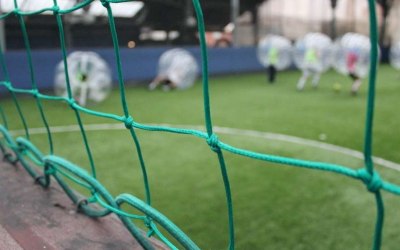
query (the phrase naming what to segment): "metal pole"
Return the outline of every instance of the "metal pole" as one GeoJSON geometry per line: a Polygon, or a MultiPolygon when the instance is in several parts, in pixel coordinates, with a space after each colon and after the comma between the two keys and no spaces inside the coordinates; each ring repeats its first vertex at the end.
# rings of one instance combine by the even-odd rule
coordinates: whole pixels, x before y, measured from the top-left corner
{"type": "Polygon", "coordinates": [[[337,0],[331,0],[332,17],[331,24],[331,38],[334,39],[335,39],[337,35],[336,22],[336,14],[337,0]]]}
{"type": "MultiPolygon", "coordinates": [[[[6,50],[6,39],[5,35],[6,37],[5,30],[5,22],[4,24],[5,20],[3,19],[1,20],[0,21],[0,43],[2,47],[3,52],[7,51],[6,50]]],[[[3,13],[1,3],[0,1],[0,14],[2,14],[3,13]]]]}
{"type": "Polygon", "coordinates": [[[259,21],[258,10],[260,5],[258,4],[254,6],[252,10],[252,15],[253,21],[252,19],[253,31],[253,45],[257,45],[259,38],[259,21]]]}
{"type": "Polygon", "coordinates": [[[357,32],[357,27],[356,18],[355,14],[354,1],[350,1],[349,4],[350,4],[350,8],[351,24],[352,28],[351,31],[353,32],[357,32]]]}
{"type": "MultiPolygon", "coordinates": [[[[185,0],[185,6],[183,10],[183,24],[181,28],[182,30],[182,42],[185,44],[193,44],[193,39],[196,26],[197,22],[195,16],[194,18],[194,13],[192,4],[191,0],[187,0],[186,2],[185,0]]],[[[170,30],[172,28],[168,27],[169,31],[170,30]]]]}
{"type": "Polygon", "coordinates": [[[336,24],[336,13],[335,9],[332,9],[332,21],[331,26],[332,24],[331,29],[331,38],[334,39],[335,39],[337,35],[336,24]]]}
{"type": "Polygon", "coordinates": [[[234,26],[232,37],[233,37],[233,41],[232,42],[233,46],[238,46],[238,40],[237,23],[237,19],[239,15],[240,11],[240,0],[231,0],[231,22],[234,26]]]}

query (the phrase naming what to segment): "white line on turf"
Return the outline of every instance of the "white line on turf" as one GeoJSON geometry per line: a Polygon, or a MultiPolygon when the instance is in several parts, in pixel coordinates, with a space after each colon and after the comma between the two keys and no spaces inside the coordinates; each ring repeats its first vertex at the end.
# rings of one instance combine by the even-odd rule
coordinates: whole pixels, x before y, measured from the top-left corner
{"type": "MultiPolygon", "coordinates": [[[[240,135],[265,139],[270,140],[282,141],[302,145],[313,147],[339,153],[363,160],[363,153],[358,151],[335,145],[317,141],[298,137],[275,133],[265,132],[260,131],[239,129],[215,126],[213,128],[216,133],[235,135],[240,135]]],[[[85,124],[85,131],[121,130],[125,129],[124,124],[114,123],[116,124],[85,124]]],[[[79,125],[69,125],[65,126],[55,126],[50,128],[52,133],[59,133],[76,132],[80,130],[79,125]]],[[[373,157],[373,161],[377,164],[395,170],[400,171],[400,164],[377,157],[373,157]]],[[[154,126],[173,126],[177,128],[183,128],[204,130],[203,126],[176,125],[166,124],[148,124],[154,126]]],[[[48,131],[43,126],[42,128],[32,128],[28,130],[31,135],[40,134],[44,134],[48,131]]],[[[25,130],[12,130],[11,133],[16,136],[25,134],[25,130]]]]}

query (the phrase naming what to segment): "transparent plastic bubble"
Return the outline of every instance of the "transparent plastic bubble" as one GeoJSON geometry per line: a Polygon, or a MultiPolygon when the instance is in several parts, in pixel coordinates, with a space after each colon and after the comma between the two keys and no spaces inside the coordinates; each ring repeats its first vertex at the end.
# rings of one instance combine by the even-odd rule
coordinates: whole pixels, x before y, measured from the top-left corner
{"type": "Polygon", "coordinates": [[[369,37],[360,34],[354,33],[346,33],[343,37],[339,38],[335,41],[334,50],[334,56],[333,65],[336,70],[340,73],[346,75],[353,74],[359,77],[364,78],[368,74],[370,62],[370,52],[371,46],[369,37]]]}
{"type": "MultiPolygon", "coordinates": [[[[111,91],[112,85],[111,71],[106,62],[97,54],[93,52],[84,52],[78,51],[72,53],[67,57],[69,81],[73,98],[83,106],[89,103],[97,103],[106,99],[111,91]]],[[[55,87],[55,93],[59,96],[68,97],[64,62],[62,61],[56,66],[54,89],[55,87]]]]}
{"type": "Polygon", "coordinates": [[[190,52],[180,48],[176,48],[167,51],[162,54],[159,60],[158,71],[158,76],[160,76],[168,79],[175,84],[178,89],[185,89],[191,87],[194,83],[197,77],[198,73],[198,65],[195,59],[190,52]]]}
{"type": "Polygon", "coordinates": [[[297,67],[303,70],[310,70],[321,73],[327,70],[331,67],[332,63],[332,54],[333,50],[332,43],[331,39],[326,35],[321,33],[308,33],[302,38],[297,40],[295,44],[294,53],[294,61],[297,67]]]}
{"type": "Polygon", "coordinates": [[[400,41],[394,44],[393,44],[390,50],[390,63],[395,69],[400,70],[400,41]]]}
{"type": "Polygon", "coordinates": [[[274,65],[277,70],[283,70],[287,68],[291,65],[292,61],[292,49],[291,42],[286,38],[281,36],[275,35],[268,35],[259,41],[257,51],[257,56],[260,63],[265,67],[269,67],[270,65],[274,65]]]}

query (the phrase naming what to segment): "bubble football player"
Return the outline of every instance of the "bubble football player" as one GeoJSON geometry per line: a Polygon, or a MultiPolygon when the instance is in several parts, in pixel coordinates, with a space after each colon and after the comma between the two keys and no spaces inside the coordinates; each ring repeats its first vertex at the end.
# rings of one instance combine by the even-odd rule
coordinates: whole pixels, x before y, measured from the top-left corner
{"type": "Polygon", "coordinates": [[[370,63],[370,55],[371,45],[369,37],[360,34],[354,33],[347,33],[342,37],[337,39],[335,43],[334,50],[334,56],[333,65],[336,70],[340,73],[351,78],[352,79],[351,94],[356,96],[362,84],[362,79],[368,75],[370,63]]]}
{"type": "Polygon", "coordinates": [[[318,85],[320,77],[319,62],[318,53],[316,49],[314,48],[308,48],[305,53],[304,56],[304,66],[302,70],[302,75],[297,84],[297,88],[299,91],[303,90],[308,78],[312,75],[312,85],[315,89],[318,85]]]}
{"type": "Polygon", "coordinates": [[[268,53],[268,60],[270,64],[267,69],[268,69],[268,75],[269,83],[274,83],[276,78],[276,73],[277,71],[276,66],[278,62],[279,56],[279,52],[277,48],[273,47],[271,47],[268,53]]]}
{"type": "MultiPolygon", "coordinates": [[[[73,98],[82,106],[101,102],[105,100],[111,92],[112,86],[111,70],[105,60],[100,57],[97,53],[85,51],[77,51],[72,53],[67,57],[68,67],[69,82],[73,98]]],[[[68,97],[67,82],[65,73],[64,62],[60,61],[56,68],[54,85],[55,93],[59,96],[68,97]]]]}
{"type": "Polygon", "coordinates": [[[302,75],[297,83],[297,90],[303,90],[308,78],[312,76],[312,85],[315,89],[318,86],[321,74],[326,71],[331,67],[332,57],[332,42],[330,38],[326,35],[321,33],[312,32],[307,34],[302,38],[298,39],[295,43],[293,52],[294,62],[297,67],[302,70],[302,75]]]}
{"type": "Polygon", "coordinates": [[[179,69],[177,69],[167,74],[169,75],[158,75],[149,85],[149,90],[153,90],[157,88],[157,87],[161,85],[163,90],[166,91],[172,90],[177,88],[177,83],[179,80],[179,76],[177,75],[181,75],[176,71],[179,71],[179,69]]]}
{"type": "Polygon", "coordinates": [[[182,49],[176,48],[177,49],[172,49],[165,52],[161,55],[158,66],[158,73],[154,80],[149,84],[148,89],[153,90],[161,85],[163,90],[167,91],[175,89],[185,89],[191,87],[194,83],[197,77],[198,71],[198,66],[196,61],[194,57],[187,51],[182,49]]]}
{"type": "Polygon", "coordinates": [[[353,83],[351,89],[351,93],[354,95],[356,95],[362,83],[362,81],[361,79],[356,72],[356,67],[358,59],[358,55],[357,53],[353,51],[349,51],[346,56],[346,63],[347,69],[349,73],[349,77],[353,80],[353,83]]]}
{"type": "Polygon", "coordinates": [[[290,41],[286,38],[281,36],[269,34],[267,35],[259,41],[257,49],[257,56],[260,63],[266,68],[267,74],[267,78],[269,83],[274,83],[276,79],[277,71],[283,70],[287,68],[291,65],[292,61],[291,53],[292,51],[292,47],[290,41]]]}
{"type": "Polygon", "coordinates": [[[395,68],[396,70],[400,70],[400,41],[396,41],[398,42],[394,42],[390,49],[389,56],[391,66],[395,68]]]}

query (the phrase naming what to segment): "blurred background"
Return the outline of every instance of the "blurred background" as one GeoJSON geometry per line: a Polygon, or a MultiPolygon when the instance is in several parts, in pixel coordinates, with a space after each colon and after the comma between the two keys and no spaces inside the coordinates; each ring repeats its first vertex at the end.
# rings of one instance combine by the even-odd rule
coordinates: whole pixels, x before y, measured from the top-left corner
{"type": "MultiPolygon", "coordinates": [[[[350,31],[368,35],[368,11],[367,0],[321,0],[317,1],[309,0],[202,0],[201,4],[203,8],[209,46],[251,46],[256,44],[260,37],[268,33],[279,34],[294,40],[310,32],[320,32],[328,34],[333,38],[350,31]]],[[[144,46],[183,45],[198,45],[196,19],[191,0],[151,0],[129,2],[113,5],[113,10],[118,26],[120,46],[131,48],[144,46]]],[[[77,48],[88,47],[108,47],[112,45],[111,39],[92,39],[99,36],[106,38],[108,33],[108,24],[105,10],[101,5],[100,1],[96,1],[85,9],[63,16],[66,28],[68,46],[77,48]]],[[[32,48],[57,48],[59,44],[56,24],[51,12],[25,18],[28,28],[35,31],[30,35],[32,48]]],[[[399,32],[400,0],[377,0],[377,7],[381,29],[381,45],[389,46],[392,42],[399,40],[399,32]]],[[[16,18],[7,18],[2,25],[1,37],[5,40],[8,49],[22,49],[23,45],[16,18]]],[[[51,0],[33,1],[20,0],[20,6],[21,10],[32,11],[53,5],[51,0]]],[[[13,1],[1,0],[0,7],[2,12],[7,12],[13,9],[13,1]]],[[[61,9],[67,8],[77,4],[82,0],[66,0],[60,2],[61,9]]]]}
{"type": "MultiPolygon", "coordinates": [[[[348,32],[355,32],[368,35],[368,8],[366,0],[245,0],[202,0],[201,4],[203,9],[206,28],[206,40],[209,47],[210,75],[263,71],[263,66],[255,59],[257,42],[267,34],[281,35],[293,41],[311,32],[321,32],[334,39],[348,32]]],[[[122,53],[125,81],[131,83],[140,83],[147,82],[155,76],[158,59],[163,52],[172,47],[186,47],[200,63],[199,45],[196,18],[191,0],[150,0],[112,4],[113,14],[116,21],[119,43],[122,53]]],[[[111,65],[115,64],[107,14],[100,1],[94,1],[91,5],[67,15],[62,15],[68,51],[81,50],[90,50],[96,52],[111,65]]],[[[34,68],[37,73],[39,88],[51,88],[54,81],[54,67],[61,59],[57,24],[52,12],[48,11],[38,15],[24,16],[34,60],[42,62],[34,68]]],[[[30,87],[28,73],[22,75],[20,70],[29,68],[21,58],[25,58],[22,34],[17,18],[12,15],[0,22],[0,38],[7,49],[6,58],[10,71],[19,70],[11,74],[11,80],[19,87],[30,87]]],[[[380,29],[381,60],[386,63],[389,59],[388,53],[391,44],[395,44],[400,38],[399,26],[400,0],[377,0],[376,5],[380,29]]],[[[20,10],[33,11],[53,6],[52,0],[31,1],[18,0],[20,10]]],[[[0,0],[0,12],[7,13],[13,9],[13,1],[0,0]]],[[[79,4],[80,0],[64,0],[59,3],[61,10],[79,4]]],[[[113,81],[117,81],[116,70],[112,69],[113,81]]]]}

